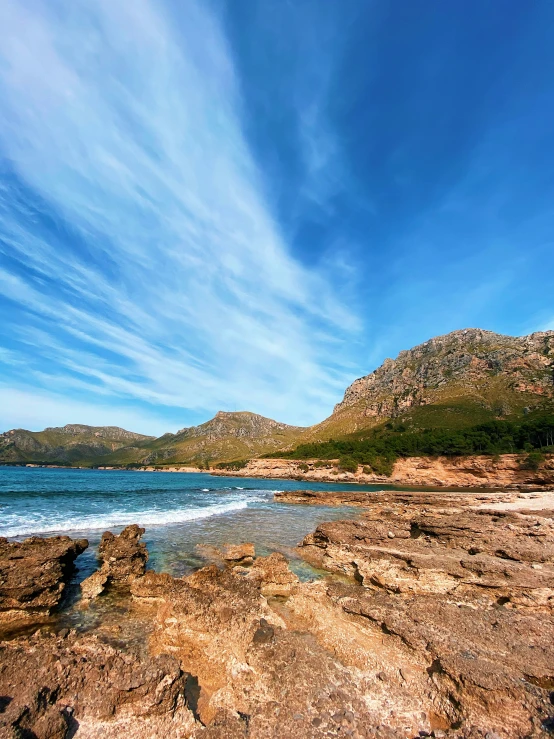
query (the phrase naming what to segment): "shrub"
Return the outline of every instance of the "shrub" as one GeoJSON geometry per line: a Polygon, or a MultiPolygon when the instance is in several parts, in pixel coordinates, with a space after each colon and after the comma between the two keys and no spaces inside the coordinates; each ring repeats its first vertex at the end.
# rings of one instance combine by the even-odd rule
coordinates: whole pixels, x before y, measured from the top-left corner
{"type": "Polygon", "coordinates": [[[214,464],[214,468],[219,469],[234,471],[242,469],[248,464],[249,460],[235,460],[228,462],[222,462],[215,465],[214,464]]]}
{"type": "Polygon", "coordinates": [[[383,475],[388,477],[392,474],[394,466],[395,458],[387,456],[379,456],[373,458],[370,463],[372,469],[375,474],[379,475],[383,475]]]}
{"type": "Polygon", "coordinates": [[[305,473],[306,472],[309,470],[309,465],[305,463],[300,463],[298,466],[301,471],[305,473]]]}
{"type": "Polygon", "coordinates": [[[526,456],[520,463],[520,468],[526,470],[537,471],[542,463],[545,459],[545,456],[539,451],[530,451],[526,456]]]}
{"type": "Polygon", "coordinates": [[[353,457],[349,456],[343,456],[339,458],[339,469],[343,471],[348,472],[356,473],[358,468],[358,463],[353,457]]]}

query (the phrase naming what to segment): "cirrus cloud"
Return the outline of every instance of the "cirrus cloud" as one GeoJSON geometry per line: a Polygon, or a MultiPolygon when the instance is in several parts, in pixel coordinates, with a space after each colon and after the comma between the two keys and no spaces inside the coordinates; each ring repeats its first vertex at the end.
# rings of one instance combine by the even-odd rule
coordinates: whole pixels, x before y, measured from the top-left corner
{"type": "Polygon", "coordinates": [[[359,320],[340,303],[323,273],[303,267],[291,255],[264,190],[264,182],[242,130],[240,88],[227,42],[217,16],[204,3],[191,0],[182,6],[178,20],[170,15],[170,6],[147,0],[72,3],[68,0],[5,0],[0,10],[4,41],[0,50],[0,150],[4,172],[0,192],[0,292],[3,310],[11,319],[3,325],[4,388],[49,390],[65,410],[74,401],[81,410],[102,399],[116,408],[135,401],[135,417],[163,416],[164,408],[182,409],[183,424],[221,408],[245,407],[295,424],[318,421],[336,400],[353,373],[346,339],[359,328],[359,320]]]}

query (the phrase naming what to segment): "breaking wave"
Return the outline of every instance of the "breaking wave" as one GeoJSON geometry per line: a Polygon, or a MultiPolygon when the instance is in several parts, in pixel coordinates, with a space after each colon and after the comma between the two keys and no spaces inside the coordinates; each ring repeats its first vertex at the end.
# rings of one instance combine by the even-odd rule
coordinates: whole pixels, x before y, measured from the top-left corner
{"type": "Polygon", "coordinates": [[[63,520],[52,517],[30,520],[15,515],[9,523],[0,526],[0,536],[13,537],[30,535],[73,531],[106,530],[116,527],[121,527],[136,523],[143,526],[155,526],[177,524],[235,512],[246,509],[249,503],[264,500],[260,498],[249,498],[249,500],[242,500],[224,504],[215,504],[210,506],[194,508],[185,508],[163,511],[153,509],[140,511],[124,510],[116,510],[100,514],[88,514],[70,517],[63,520]]]}

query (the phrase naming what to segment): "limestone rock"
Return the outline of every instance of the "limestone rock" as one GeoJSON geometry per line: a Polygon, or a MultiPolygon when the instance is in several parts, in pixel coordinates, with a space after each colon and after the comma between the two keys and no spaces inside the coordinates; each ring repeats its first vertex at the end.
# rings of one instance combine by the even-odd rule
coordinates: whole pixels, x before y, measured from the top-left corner
{"type": "Polygon", "coordinates": [[[196,546],[198,553],[207,560],[215,563],[222,562],[229,566],[245,566],[253,563],[255,555],[255,549],[252,543],[231,544],[227,543],[220,549],[212,545],[200,544],[196,546]]]}
{"type": "Polygon", "coordinates": [[[224,544],[222,551],[222,558],[227,562],[241,564],[249,564],[253,562],[255,555],[255,549],[252,543],[237,544],[239,545],[228,544],[224,544]]]}
{"type": "Polygon", "coordinates": [[[128,583],[134,579],[144,575],[148,558],[148,552],[145,544],[139,541],[146,530],[134,524],[126,527],[118,536],[108,531],[104,533],[99,546],[98,555],[103,567],[108,573],[111,582],[128,583]]]}
{"type": "MultiPolygon", "coordinates": [[[[402,486],[427,487],[481,488],[542,489],[550,490],[554,488],[554,455],[548,454],[538,470],[525,469],[522,465],[523,454],[502,454],[499,459],[484,455],[448,457],[410,457],[396,459],[391,476],[375,473],[361,466],[354,472],[339,471],[336,466],[337,461],[321,466],[320,460],[303,460],[268,458],[251,459],[243,469],[244,476],[258,478],[293,479],[320,482],[331,482],[346,481],[367,484],[383,483],[402,486]]],[[[231,471],[217,470],[212,474],[225,475],[237,474],[231,471]]],[[[357,493],[352,493],[353,500],[357,493]]]]}
{"type": "Polygon", "coordinates": [[[194,726],[193,716],[186,706],[185,690],[188,677],[180,668],[176,660],[166,655],[152,658],[118,650],[89,636],[81,637],[74,633],[66,639],[43,636],[0,643],[0,691],[6,708],[0,715],[0,736],[16,738],[24,736],[40,737],[44,739],[63,739],[74,734],[86,736],[101,736],[107,739],[125,736],[147,739],[164,736],[188,737],[194,726]]]}
{"type": "Polygon", "coordinates": [[[40,619],[52,612],[60,602],[65,588],[73,572],[75,558],[89,546],[87,540],[73,540],[66,536],[47,538],[32,537],[20,542],[9,542],[4,538],[0,539],[0,623],[23,618],[27,620],[40,619]]]}
{"type": "Polygon", "coordinates": [[[144,533],[145,529],[135,524],[126,527],[118,536],[108,531],[103,534],[101,540],[98,551],[98,557],[101,562],[101,567],[81,583],[82,602],[85,607],[89,601],[97,597],[111,584],[115,584],[121,587],[128,587],[133,580],[144,575],[148,558],[148,552],[145,544],[140,542],[140,538],[144,533]]]}
{"type": "Polygon", "coordinates": [[[96,571],[82,582],[80,585],[83,601],[91,601],[103,592],[108,582],[109,577],[107,572],[101,569],[96,571]]]}
{"type": "MultiPolygon", "coordinates": [[[[220,569],[213,564],[188,577],[179,579],[150,572],[131,585],[134,596],[159,600],[158,623],[152,638],[152,647],[158,652],[168,651],[180,661],[181,668],[197,677],[195,712],[204,726],[198,726],[193,734],[194,739],[227,739],[231,738],[274,739],[291,736],[301,739],[322,739],[329,736],[377,737],[381,739],[414,736],[429,723],[413,699],[414,712],[392,716],[386,726],[383,721],[383,714],[373,706],[367,707],[365,678],[349,669],[308,633],[287,628],[285,621],[269,606],[261,594],[261,581],[238,574],[236,567],[220,569]],[[404,732],[404,726],[409,726],[409,735],[404,732]]],[[[283,557],[279,556],[272,559],[273,568],[282,572],[283,557]]]]}
{"type": "Polygon", "coordinates": [[[401,493],[384,493],[373,497],[373,504],[368,502],[369,509],[361,519],[321,524],[314,533],[307,536],[299,549],[300,554],[314,565],[355,577],[367,587],[412,594],[446,594],[468,602],[476,597],[492,604],[497,602],[535,609],[554,610],[554,522],[545,515],[523,515],[517,511],[498,511],[469,507],[483,498],[493,501],[503,496],[470,496],[455,494],[401,493]],[[541,570],[531,566],[541,562],[541,570]]]}
{"type": "Polygon", "coordinates": [[[293,591],[299,581],[297,576],[290,571],[286,558],[281,553],[275,552],[266,557],[260,557],[256,559],[247,577],[259,582],[262,594],[266,596],[289,596],[293,591]]]}
{"type": "Polygon", "coordinates": [[[304,588],[289,599],[287,608],[298,613],[328,646],[367,666],[375,658],[351,650],[357,638],[353,625],[366,631],[366,644],[381,643],[375,649],[387,658],[386,666],[396,665],[401,678],[419,698],[423,710],[431,710],[424,697],[431,694],[435,712],[447,723],[436,728],[462,727],[456,736],[540,737],[542,723],[548,715],[548,693],[554,661],[554,520],[552,510],[510,510],[514,496],[499,497],[486,508],[490,496],[399,492],[376,494],[359,520],[324,523],[304,539],[299,551],[309,562],[329,570],[351,576],[364,586],[336,582],[322,590],[321,584],[307,586],[313,596],[304,597],[304,588]]]}

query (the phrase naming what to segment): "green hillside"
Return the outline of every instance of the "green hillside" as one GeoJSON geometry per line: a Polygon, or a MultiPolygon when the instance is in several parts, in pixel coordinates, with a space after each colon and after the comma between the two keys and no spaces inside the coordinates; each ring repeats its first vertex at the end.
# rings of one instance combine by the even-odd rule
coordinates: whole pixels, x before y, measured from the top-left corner
{"type": "Polygon", "coordinates": [[[21,429],[16,429],[0,434],[0,461],[7,463],[32,463],[77,464],[101,459],[105,456],[134,442],[144,442],[154,438],[115,427],[94,427],[77,424],[70,424],[63,427],[48,428],[39,432],[33,432],[21,429]]]}
{"type": "Polygon", "coordinates": [[[134,463],[153,465],[188,464],[203,465],[240,458],[259,456],[265,453],[293,446],[302,436],[304,429],[300,427],[289,426],[250,412],[218,412],[213,419],[196,427],[186,428],[175,434],[167,434],[155,440],[144,441],[119,450],[106,457],[101,463],[111,465],[120,465],[134,463]]]}
{"type": "Polygon", "coordinates": [[[36,432],[17,429],[0,434],[0,463],[42,462],[82,465],[169,465],[176,464],[207,465],[268,455],[282,456],[313,444],[334,440],[367,440],[373,428],[375,438],[388,433],[399,423],[407,434],[429,434],[434,430],[460,431],[496,421],[516,423],[543,415],[554,414],[554,331],[542,332],[522,337],[510,337],[479,329],[466,329],[435,338],[402,353],[394,360],[388,359],[375,371],[355,381],[346,389],[344,397],[327,419],[309,428],[290,426],[250,412],[220,412],[206,423],[154,438],[112,427],[96,427],[73,425],[36,432]]]}

